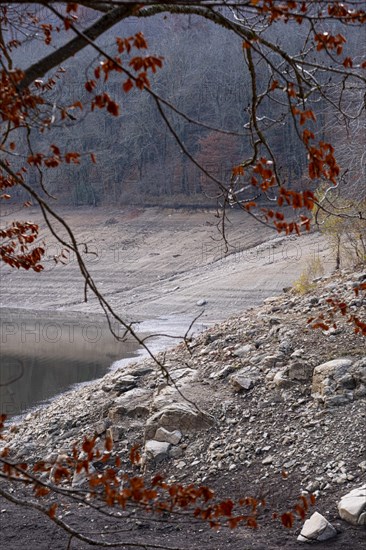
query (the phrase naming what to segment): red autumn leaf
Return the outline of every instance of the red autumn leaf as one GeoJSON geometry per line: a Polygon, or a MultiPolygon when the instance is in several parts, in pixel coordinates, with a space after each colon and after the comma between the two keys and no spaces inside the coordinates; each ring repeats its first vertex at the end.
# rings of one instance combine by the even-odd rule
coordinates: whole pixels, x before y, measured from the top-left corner
{"type": "Polygon", "coordinates": [[[281,515],[281,521],[284,527],[289,528],[291,528],[293,525],[294,521],[294,517],[292,513],[291,512],[287,512],[281,515]]]}
{"type": "Polygon", "coordinates": [[[303,507],[299,505],[296,505],[295,508],[296,513],[297,513],[302,520],[304,520],[306,515],[306,513],[303,507]]]}
{"type": "Polygon", "coordinates": [[[312,326],[313,329],[319,328],[325,331],[329,330],[329,325],[326,324],[322,322],[318,322],[313,325],[312,326]]]}
{"type": "Polygon", "coordinates": [[[77,101],[73,103],[70,108],[80,108],[78,109],[83,110],[83,106],[81,102],[79,101],[77,101]]]}
{"type": "Polygon", "coordinates": [[[244,170],[243,166],[239,165],[234,167],[233,166],[232,173],[234,177],[245,175],[244,174],[244,170]]]}
{"type": "Polygon", "coordinates": [[[88,454],[91,453],[94,448],[96,440],[96,438],[94,437],[90,439],[86,438],[85,438],[83,443],[82,446],[82,450],[86,453],[88,454]]]}
{"type": "Polygon", "coordinates": [[[300,498],[301,502],[302,501],[304,509],[306,512],[308,509],[308,502],[306,496],[302,495],[300,498]]]}
{"type": "Polygon", "coordinates": [[[34,493],[37,498],[40,498],[49,494],[50,493],[50,489],[47,488],[40,485],[35,485],[33,488],[34,493]]]}
{"type": "Polygon", "coordinates": [[[119,107],[117,103],[111,100],[110,100],[107,105],[107,111],[110,113],[114,116],[118,116],[119,114],[119,107]]]}
{"type": "Polygon", "coordinates": [[[112,450],[113,446],[113,441],[111,437],[109,436],[107,436],[105,442],[105,448],[109,453],[112,450]]]}
{"type": "Polygon", "coordinates": [[[145,88],[150,88],[150,82],[146,74],[146,72],[143,72],[139,74],[139,75],[136,79],[136,86],[141,90],[143,90],[145,88]]]}
{"type": "Polygon", "coordinates": [[[346,315],[347,309],[348,309],[347,304],[343,302],[338,304],[338,308],[340,309],[341,313],[343,316],[346,315]]]}
{"type": "Polygon", "coordinates": [[[220,515],[230,516],[232,515],[232,511],[234,507],[234,503],[229,499],[226,501],[224,501],[219,504],[219,511],[220,515]]]}
{"type": "Polygon", "coordinates": [[[230,518],[228,521],[229,527],[232,529],[236,528],[240,522],[242,518],[240,517],[233,517],[235,518],[230,518]]]}
{"type": "Polygon", "coordinates": [[[257,520],[255,518],[251,517],[249,517],[246,523],[249,528],[257,529],[256,528],[258,527],[257,520]]]}
{"type": "Polygon", "coordinates": [[[133,87],[133,83],[131,79],[130,78],[123,83],[123,88],[124,92],[128,93],[133,87]]]}
{"type": "Polygon", "coordinates": [[[68,17],[65,17],[64,20],[64,26],[66,31],[70,29],[72,24],[72,20],[68,17]]]}
{"type": "Polygon", "coordinates": [[[96,82],[94,80],[90,80],[85,83],[85,88],[90,94],[96,86],[96,82]]]}
{"type": "Polygon", "coordinates": [[[138,452],[139,446],[135,446],[131,448],[129,457],[132,464],[138,464],[140,461],[141,457],[139,451],[138,452]]]}
{"type": "Polygon", "coordinates": [[[47,513],[48,513],[49,516],[52,520],[55,516],[57,507],[57,504],[53,504],[49,509],[47,513]]]}
{"type": "Polygon", "coordinates": [[[79,164],[80,154],[75,152],[68,152],[70,153],[66,153],[64,157],[67,164],[73,163],[74,164],[79,164]]]}
{"type": "Polygon", "coordinates": [[[44,160],[44,162],[45,166],[49,168],[54,168],[58,166],[60,164],[61,160],[59,157],[51,157],[44,160]]]}
{"type": "Polygon", "coordinates": [[[142,32],[140,32],[135,35],[133,45],[138,49],[146,49],[148,46],[145,38],[142,32]]]}
{"type": "Polygon", "coordinates": [[[68,13],[73,12],[71,11],[77,12],[78,8],[78,4],[73,2],[69,2],[67,3],[66,12],[68,13]]]}
{"type": "Polygon", "coordinates": [[[36,153],[38,154],[30,155],[27,159],[28,164],[36,166],[40,166],[42,164],[44,156],[42,153],[36,153]]]}

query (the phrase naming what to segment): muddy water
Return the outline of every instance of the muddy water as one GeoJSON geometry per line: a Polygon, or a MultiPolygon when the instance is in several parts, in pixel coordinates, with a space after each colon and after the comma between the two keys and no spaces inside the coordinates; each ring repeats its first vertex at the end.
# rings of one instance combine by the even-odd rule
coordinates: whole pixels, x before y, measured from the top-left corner
{"type": "Polygon", "coordinates": [[[79,317],[65,316],[60,312],[50,313],[42,312],[34,313],[23,310],[2,310],[0,325],[0,414],[17,415],[47,400],[74,385],[98,378],[104,375],[115,361],[136,356],[137,344],[130,340],[120,343],[113,338],[106,323],[102,320],[95,321],[88,317],[79,317]]]}

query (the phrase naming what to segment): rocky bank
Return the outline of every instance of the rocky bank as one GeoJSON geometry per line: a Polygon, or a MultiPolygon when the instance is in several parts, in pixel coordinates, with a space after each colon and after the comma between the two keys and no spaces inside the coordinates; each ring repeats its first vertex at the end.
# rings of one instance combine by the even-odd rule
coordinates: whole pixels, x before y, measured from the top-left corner
{"type": "MultiPolygon", "coordinates": [[[[85,436],[97,435],[101,445],[108,434],[113,439],[114,451],[126,463],[130,446],[138,443],[142,450],[142,459],[145,470],[162,472],[169,481],[192,482],[219,487],[222,494],[240,496],[244,494],[263,495],[270,500],[311,493],[317,497],[314,519],[316,535],[309,535],[309,524],[304,530],[303,541],[314,537],[324,541],[324,530],[337,541],[337,532],[357,525],[356,541],[361,541],[366,520],[366,355],[365,338],[354,332],[354,326],[341,316],[336,326],[326,330],[314,330],[306,323],[309,317],[316,317],[330,307],[327,301],[342,292],[355,315],[365,320],[366,303],[365,292],[354,293],[366,279],[366,273],[344,272],[340,275],[317,279],[309,293],[300,296],[288,288],[281,296],[265,299],[264,303],[222,323],[159,356],[171,376],[168,381],[151,359],[133,363],[83,387],[63,394],[47,406],[31,411],[20,421],[7,428],[2,445],[8,447],[12,458],[23,461],[54,460],[71,452],[73,446],[85,436]],[[357,491],[358,507],[353,503],[353,512],[338,503],[351,491],[357,491]],[[336,523],[334,529],[319,526],[319,514],[336,523]]],[[[76,475],[73,482],[75,487],[83,484],[84,478],[76,475]]]]}

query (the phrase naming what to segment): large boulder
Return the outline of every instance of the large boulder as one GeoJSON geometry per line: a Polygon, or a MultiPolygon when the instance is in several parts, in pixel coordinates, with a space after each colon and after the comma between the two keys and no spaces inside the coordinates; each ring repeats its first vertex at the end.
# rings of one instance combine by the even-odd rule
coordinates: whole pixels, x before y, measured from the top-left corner
{"type": "Polygon", "coordinates": [[[297,540],[304,542],[324,541],[329,539],[337,535],[336,529],[328,522],[326,518],[316,511],[308,520],[306,520],[304,524],[300,534],[297,540]]]}
{"type": "Polygon", "coordinates": [[[230,377],[230,382],[233,387],[237,392],[243,390],[248,391],[253,388],[256,383],[258,379],[258,375],[254,367],[246,367],[241,369],[230,377]]]}
{"type": "Polygon", "coordinates": [[[366,397],[366,356],[354,363],[351,369],[351,374],[354,379],[356,383],[356,387],[354,392],[355,398],[366,397]]]}
{"type": "Polygon", "coordinates": [[[111,421],[118,425],[127,417],[135,419],[142,419],[148,416],[150,409],[150,404],[152,395],[152,391],[140,388],[135,388],[128,391],[115,400],[113,406],[110,410],[108,415],[111,421]]]}
{"type": "Polygon", "coordinates": [[[311,380],[312,376],[312,367],[308,364],[302,361],[294,360],[286,367],[286,373],[289,379],[298,382],[306,382],[311,380]]]}
{"type": "Polygon", "coordinates": [[[137,384],[137,377],[136,377],[132,375],[126,374],[126,375],[119,379],[114,386],[113,390],[119,393],[120,394],[125,393],[135,388],[137,384]]]}
{"type": "Polygon", "coordinates": [[[325,395],[328,387],[332,382],[340,378],[346,374],[348,370],[352,365],[352,360],[344,358],[336,359],[319,365],[315,368],[313,372],[312,389],[312,394],[318,394],[321,396],[325,395]]]}
{"type": "Polygon", "coordinates": [[[312,382],[312,395],[318,402],[328,406],[342,405],[359,398],[366,396],[366,357],[355,362],[349,358],[341,358],[329,361],[314,368],[312,382]]]}
{"type": "Polygon", "coordinates": [[[168,453],[171,445],[167,442],[162,442],[154,440],[147,440],[145,446],[145,451],[147,458],[153,459],[156,463],[160,462],[168,457],[168,453]]]}
{"type": "Polygon", "coordinates": [[[351,491],[343,497],[340,501],[338,505],[338,509],[340,517],[346,521],[354,525],[366,525],[366,484],[362,486],[351,491]]]}
{"type": "Polygon", "coordinates": [[[155,437],[155,441],[165,442],[169,443],[173,445],[177,445],[180,441],[182,437],[182,433],[178,430],[173,431],[169,431],[162,427],[159,427],[156,432],[155,437]]]}
{"type": "Polygon", "coordinates": [[[163,408],[176,402],[180,400],[181,397],[178,391],[175,387],[170,385],[166,385],[160,389],[158,395],[154,396],[153,401],[153,411],[161,410],[163,408]]]}
{"type": "Polygon", "coordinates": [[[146,427],[146,434],[147,438],[153,438],[158,428],[162,427],[171,432],[178,430],[183,434],[198,431],[209,428],[213,423],[213,419],[206,413],[197,409],[188,403],[183,402],[181,403],[175,403],[167,405],[148,419],[146,427]]]}

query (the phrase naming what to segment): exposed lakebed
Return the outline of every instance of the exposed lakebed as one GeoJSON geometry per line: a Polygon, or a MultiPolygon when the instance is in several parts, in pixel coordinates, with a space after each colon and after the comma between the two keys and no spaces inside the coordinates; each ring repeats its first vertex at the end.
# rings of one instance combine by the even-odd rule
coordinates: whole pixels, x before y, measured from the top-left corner
{"type": "MultiPolygon", "coordinates": [[[[149,334],[155,333],[183,336],[193,322],[192,332],[196,332],[260,303],[267,297],[280,293],[298,277],[315,252],[326,268],[328,251],[325,241],[317,234],[304,235],[301,241],[292,236],[277,236],[267,228],[259,227],[239,212],[230,212],[230,222],[227,235],[231,244],[226,252],[216,226],[214,213],[166,209],[115,210],[95,208],[89,209],[65,210],[61,211],[81,241],[98,248],[98,255],[86,256],[85,260],[97,286],[117,313],[127,322],[137,322],[139,331],[149,334]],[[116,223],[109,223],[112,215],[116,223]]],[[[55,246],[37,212],[29,211],[29,216],[39,224],[48,244],[44,271],[37,273],[17,271],[7,268],[1,271],[2,290],[0,297],[2,323],[0,339],[1,348],[0,411],[9,415],[17,414],[64,391],[72,385],[101,377],[115,363],[121,366],[120,360],[133,356],[139,346],[134,342],[116,343],[109,332],[96,298],[91,295],[84,302],[84,282],[76,262],[71,258],[64,264],[54,265],[55,246]],[[15,377],[20,379],[9,384],[15,377]]],[[[179,340],[172,338],[159,338],[158,349],[170,347],[179,340]]],[[[146,343],[156,351],[156,342],[149,338],[146,343]]],[[[3,222],[11,222],[11,213],[2,217],[3,222]]]]}

